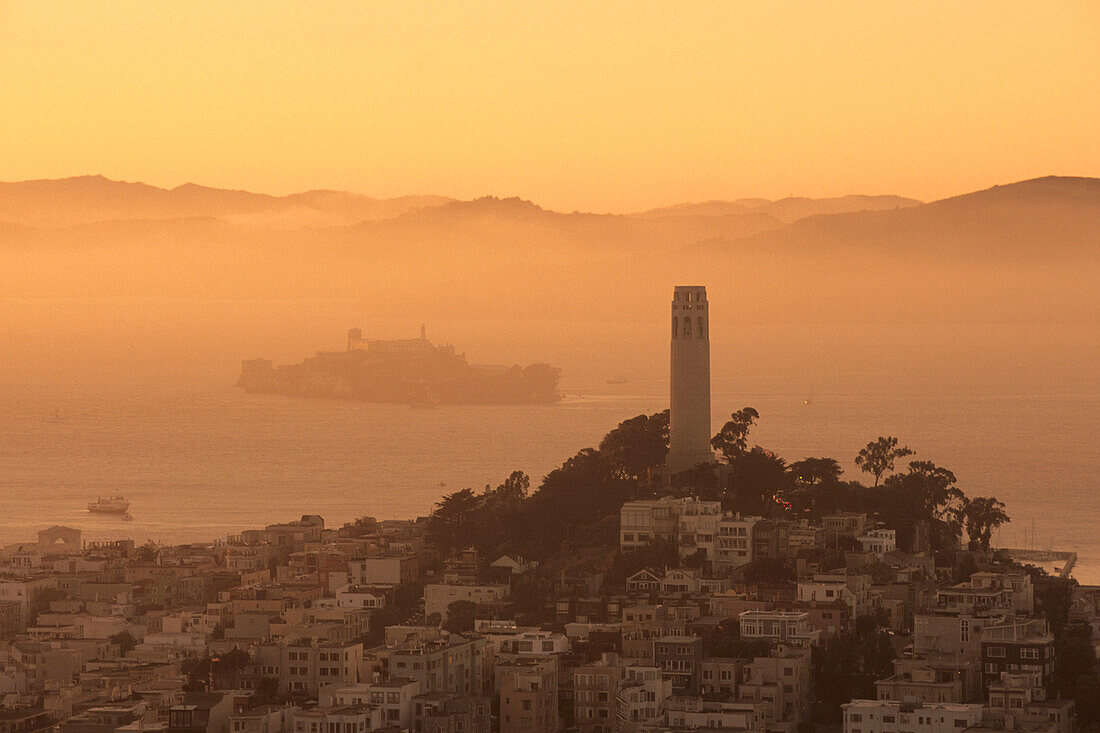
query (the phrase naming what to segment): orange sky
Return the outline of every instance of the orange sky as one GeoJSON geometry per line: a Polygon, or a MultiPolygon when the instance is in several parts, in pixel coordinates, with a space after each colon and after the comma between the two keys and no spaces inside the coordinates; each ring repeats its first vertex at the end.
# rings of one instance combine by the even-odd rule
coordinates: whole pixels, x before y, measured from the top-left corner
{"type": "Polygon", "coordinates": [[[187,181],[279,193],[325,186],[384,196],[412,193],[520,195],[552,208],[623,211],[680,201],[759,196],[895,193],[929,199],[1045,174],[1100,175],[1100,4],[1094,0],[958,2],[676,2],[420,2],[188,0],[184,2],[38,0],[0,3],[0,181],[91,173],[170,186],[187,181]]]}

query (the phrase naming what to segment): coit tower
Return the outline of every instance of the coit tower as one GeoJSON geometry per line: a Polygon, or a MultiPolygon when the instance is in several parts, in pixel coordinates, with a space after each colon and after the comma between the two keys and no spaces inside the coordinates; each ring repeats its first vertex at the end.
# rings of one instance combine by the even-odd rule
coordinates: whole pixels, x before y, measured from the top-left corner
{"type": "Polygon", "coordinates": [[[670,447],[665,469],[671,475],[714,460],[714,454],[711,448],[710,413],[709,316],[705,286],[675,286],[671,309],[670,421],[670,447]]]}

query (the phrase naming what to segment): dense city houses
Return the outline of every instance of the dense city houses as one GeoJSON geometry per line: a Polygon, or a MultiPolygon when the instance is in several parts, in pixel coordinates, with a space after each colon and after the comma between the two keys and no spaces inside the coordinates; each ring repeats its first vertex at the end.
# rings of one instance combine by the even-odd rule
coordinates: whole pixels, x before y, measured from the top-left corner
{"type": "Polygon", "coordinates": [[[6,732],[54,729],[69,733],[152,730],[216,733],[344,733],[380,730],[441,731],[665,731],[700,727],[786,733],[832,722],[850,733],[989,729],[1068,733],[1077,725],[1074,692],[1058,686],[1066,637],[1093,660],[1100,645],[1100,590],[1069,583],[1057,634],[1048,609],[1039,608],[1036,583],[1060,582],[985,553],[960,553],[960,565],[942,568],[927,554],[878,549],[890,533],[863,516],[842,518],[851,538],[839,555],[827,547],[836,516],[814,524],[726,512],[717,501],[670,496],[626,502],[620,507],[619,546],[601,568],[581,551],[570,568],[512,556],[484,557],[471,547],[442,558],[426,540],[431,518],[384,523],[367,518],[333,530],[315,515],[203,544],[167,547],[129,542],[83,543],[77,530],[57,526],[43,531],[37,541],[4,548],[2,712],[6,732]],[[882,672],[853,697],[838,691],[835,677],[877,665],[882,672]],[[624,572],[615,563],[646,553],[657,541],[675,549],[664,562],[624,572]],[[860,659],[859,667],[843,668],[845,655],[860,659]],[[821,560],[831,553],[842,560],[836,568],[821,560]]]}
{"type": "Polygon", "coordinates": [[[790,464],[746,440],[757,411],[743,408],[710,441],[708,360],[709,316],[704,288],[677,288],[673,299],[673,411],[624,421],[595,448],[583,450],[549,474],[534,492],[522,472],[481,493],[465,490],[444,496],[430,516],[409,520],[360,519],[333,529],[318,515],[252,529],[213,542],[172,546],[126,540],[85,542],[79,529],[56,526],[0,551],[0,733],[139,733],[366,733],[371,730],[428,733],[654,733],[704,728],[731,732],[956,733],[985,730],[1060,733],[1100,724],[1100,588],[1077,585],[1064,566],[1046,573],[990,546],[990,528],[1008,519],[994,499],[963,495],[950,472],[922,460],[895,472],[894,460],[913,453],[888,437],[872,443],[855,460],[875,485],[841,480],[838,462],[817,457],[790,464]]]}

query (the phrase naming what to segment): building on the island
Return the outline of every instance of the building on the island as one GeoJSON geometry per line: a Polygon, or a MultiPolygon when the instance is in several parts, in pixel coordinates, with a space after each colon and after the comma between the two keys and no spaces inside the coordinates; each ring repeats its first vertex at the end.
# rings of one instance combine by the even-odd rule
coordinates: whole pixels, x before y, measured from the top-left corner
{"type": "Polygon", "coordinates": [[[693,468],[700,464],[714,462],[714,453],[711,447],[710,373],[709,308],[705,286],[675,286],[671,307],[670,392],[670,440],[666,468],[670,476],[693,468]]]}
{"type": "Polygon", "coordinates": [[[917,703],[892,700],[863,700],[857,699],[843,705],[843,733],[956,733],[980,724],[983,716],[983,706],[979,704],[953,703],[917,703]]]}

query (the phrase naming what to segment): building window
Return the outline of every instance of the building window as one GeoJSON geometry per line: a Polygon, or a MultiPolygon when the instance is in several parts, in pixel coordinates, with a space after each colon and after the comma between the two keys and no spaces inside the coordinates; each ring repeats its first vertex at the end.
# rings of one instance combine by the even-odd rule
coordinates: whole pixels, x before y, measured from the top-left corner
{"type": "Polygon", "coordinates": [[[692,323],[690,317],[685,317],[684,321],[683,334],[683,338],[689,339],[692,335],[692,323]]]}

